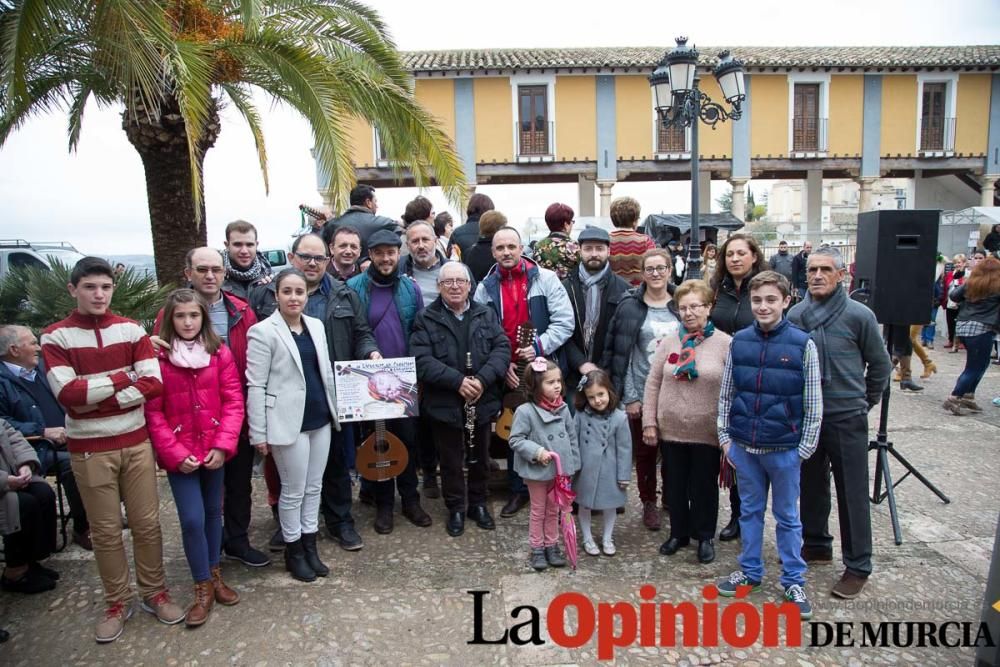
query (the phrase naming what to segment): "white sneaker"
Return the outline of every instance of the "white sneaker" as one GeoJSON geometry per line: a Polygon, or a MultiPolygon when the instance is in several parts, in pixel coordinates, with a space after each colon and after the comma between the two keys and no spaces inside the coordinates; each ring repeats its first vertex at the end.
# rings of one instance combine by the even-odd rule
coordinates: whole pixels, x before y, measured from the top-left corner
{"type": "Polygon", "coordinates": [[[591,556],[599,556],[601,552],[596,543],[592,540],[585,540],[583,544],[584,551],[591,556]]]}
{"type": "Polygon", "coordinates": [[[604,555],[609,556],[614,556],[616,553],[616,548],[613,540],[609,539],[603,545],[603,551],[604,555]]]}

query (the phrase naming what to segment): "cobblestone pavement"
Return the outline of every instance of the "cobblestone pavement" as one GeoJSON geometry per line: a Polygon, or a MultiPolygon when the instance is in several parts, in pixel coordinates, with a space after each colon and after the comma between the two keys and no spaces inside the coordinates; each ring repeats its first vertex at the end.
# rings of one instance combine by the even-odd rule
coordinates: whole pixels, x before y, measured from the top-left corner
{"type": "MultiPolygon", "coordinates": [[[[555,647],[546,631],[545,608],[559,592],[578,591],[595,601],[639,603],[639,587],[653,584],[657,602],[702,601],[702,587],[734,568],[738,547],[733,543],[717,543],[717,561],[708,566],[698,565],[691,547],[668,559],[656,553],[666,531],[651,533],[643,528],[636,497],[616,528],[616,558],[582,556],[579,570],[536,573],[527,567],[527,509],[487,533],[470,524],[461,538],[449,539],[444,532],[444,508],[441,500],[423,501],[436,522],[429,530],[416,528],[397,515],[397,529],[388,537],[374,534],[372,508],[358,505],[355,515],[367,545],[361,552],[347,553],[326,539],[319,543],[332,574],[312,585],[295,582],[276,564],[257,571],[229,562],[223,566],[227,578],[244,596],[236,608],[217,608],[206,626],[194,631],[160,625],[151,616],[137,611],[119,642],[99,647],[92,638],[94,621],[102,610],[100,584],[90,554],[72,546],[50,560],[63,576],[56,591],[36,596],[0,595],[0,624],[11,632],[11,640],[0,647],[0,665],[174,665],[395,664],[510,665],[598,664],[595,640],[573,650],[555,647]],[[540,608],[542,645],[468,645],[473,636],[473,598],[469,590],[489,591],[483,602],[483,637],[494,640],[507,628],[528,618],[523,610],[514,621],[510,615],[521,604],[540,608]]],[[[946,414],[940,406],[959,373],[965,355],[933,351],[940,368],[921,395],[892,393],[889,436],[897,448],[953,500],[947,506],[912,477],[896,489],[904,543],[895,547],[886,504],[872,507],[876,570],[862,597],[852,603],[833,599],[828,592],[842,571],[838,562],[811,567],[806,586],[815,607],[815,621],[854,621],[854,647],[763,648],[760,642],[746,648],[631,647],[617,650],[615,660],[624,664],[855,665],[869,664],[968,665],[974,658],[970,648],[862,648],[860,621],[978,621],[1000,508],[1000,409],[988,403],[1000,393],[1000,367],[992,364],[979,392],[985,414],[960,418],[946,414]]],[[[168,579],[179,602],[191,601],[191,587],[169,489],[163,478],[160,491],[168,579]]],[[[758,604],[779,599],[772,520],[766,526],[765,553],[768,572],[763,589],[751,597],[758,604]]],[[[252,536],[256,545],[264,545],[274,528],[262,495],[258,495],[252,536]]],[[[721,497],[720,528],[728,518],[728,502],[721,497]]],[[[496,516],[505,498],[497,495],[489,505],[496,516]]],[[[809,644],[809,624],[803,625],[804,643],[809,644]]]]}

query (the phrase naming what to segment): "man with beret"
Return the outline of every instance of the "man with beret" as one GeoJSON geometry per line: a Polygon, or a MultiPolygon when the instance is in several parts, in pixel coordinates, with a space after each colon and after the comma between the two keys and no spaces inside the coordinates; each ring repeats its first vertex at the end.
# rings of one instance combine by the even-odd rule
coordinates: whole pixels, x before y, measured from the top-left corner
{"type": "Polygon", "coordinates": [[[578,237],[580,264],[562,281],[573,307],[575,327],[573,334],[565,346],[568,371],[566,382],[568,398],[572,403],[572,395],[581,376],[597,368],[596,362],[600,360],[604,350],[606,332],[619,302],[629,288],[628,284],[611,270],[609,262],[610,235],[600,227],[591,226],[584,229],[578,237]]]}
{"type": "MultiPolygon", "coordinates": [[[[399,272],[400,248],[402,243],[398,235],[388,230],[377,230],[368,239],[368,251],[371,261],[367,270],[349,280],[347,285],[358,294],[363,312],[367,318],[382,356],[387,359],[411,356],[410,341],[415,316],[423,304],[420,287],[413,279],[399,272]]],[[[362,484],[362,492],[372,488],[376,507],[375,531],[381,534],[387,534],[393,531],[393,506],[397,487],[402,501],[402,515],[419,527],[429,527],[433,521],[420,505],[417,476],[415,468],[416,452],[416,418],[387,419],[386,428],[403,442],[410,454],[406,469],[395,479],[382,482],[362,484]]]]}

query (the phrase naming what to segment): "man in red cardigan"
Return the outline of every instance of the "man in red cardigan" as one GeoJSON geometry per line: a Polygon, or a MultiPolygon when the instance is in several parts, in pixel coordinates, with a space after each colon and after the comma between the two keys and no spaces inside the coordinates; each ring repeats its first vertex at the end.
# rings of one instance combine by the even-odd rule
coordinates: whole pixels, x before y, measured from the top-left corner
{"type": "Polygon", "coordinates": [[[142,404],[162,391],[160,371],[149,339],[139,324],[108,311],[114,288],[113,268],[103,259],[85,256],[72,271],[68,292],[77,300],[77,307],[67,318],[46,328],[41,339],[49,384],[66,413],[67,445],[75,478],[90,521],[94,554],[105,591],[107,608],[94,633],[98,643],[115,641],[134,610],[129,568],[123,544],[120,502],[124,501],[132,536],[136,575],[143,610],[153,614],[163,623],[174,624],[184,620],[185,612],[171,600],[165,584],[154,457],[146,427],[142,404]]]}

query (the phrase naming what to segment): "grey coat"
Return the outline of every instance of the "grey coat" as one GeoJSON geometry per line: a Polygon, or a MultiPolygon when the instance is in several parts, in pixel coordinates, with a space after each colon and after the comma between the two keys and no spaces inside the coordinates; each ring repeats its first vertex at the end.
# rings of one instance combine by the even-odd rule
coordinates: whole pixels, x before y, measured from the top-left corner
{"type": "Polygon", "coordinates": [[[547,449],[559,455],[562,465],[562,474],[573,475],[580,469],[580,455],[574,422],[568,406],[564,405],[554,414],[529,402],[519,406],[515,412],[508,443],[515,453],[514,462],[514,469],[523,479],[531,481],[548,481],[554,479],[556,472],[555,462],[551,461],[545,465],[538,464],[535,459],[542,449],[547,449]]]}
{"type": "MultiPolygon", "coordinates": [[[[0,534],[7,535],[21,531],[18,493],[8,487],[8,477],[17,476],[19,467],[26,464],[30,465],[35,473],[40,469],[39,460],[34,449],[17,430],[4,420],[0,420],[0,534]]],[[[42,481],[41,477],[33,474],[32,481],[42,481]]]]}
{"type": "Polygon", "coordinates": [[[617,508],[626,505],[627,492],[619,488],[618,482],[628,482],[631,478],[632,442],[626,413],[620,408],[607,415],[599,415],[587,409],[577,412],[575,419],[581,462],[581,470],[574,484],[578,504],[583,507],[598,510],[617,508]]]}

